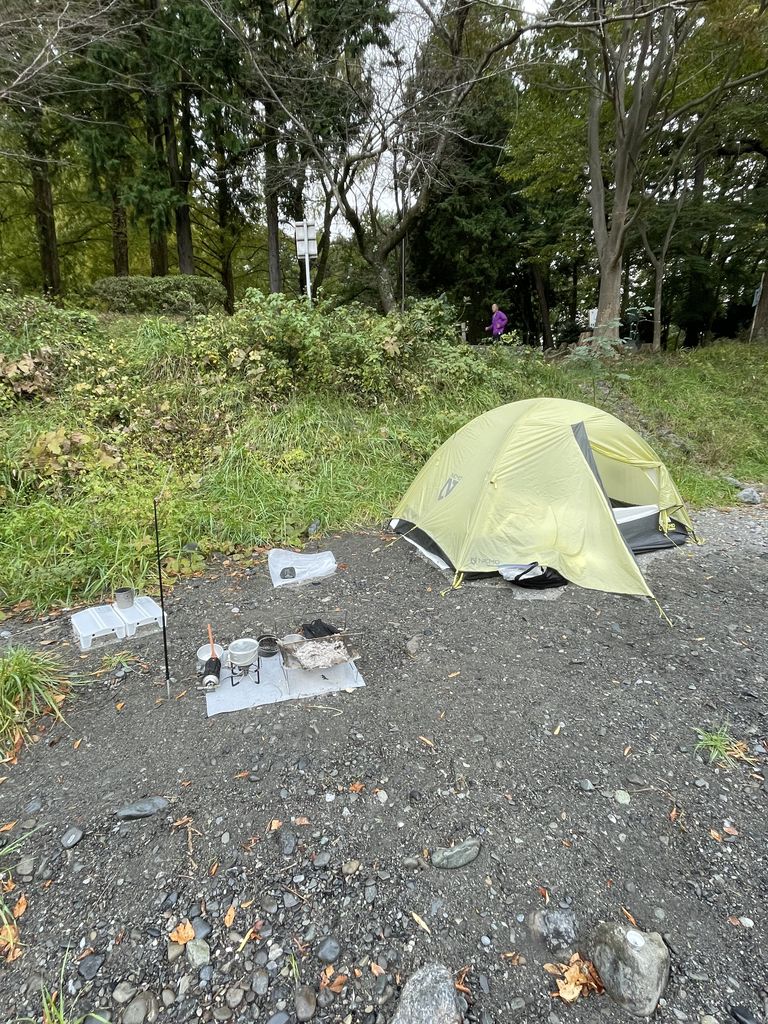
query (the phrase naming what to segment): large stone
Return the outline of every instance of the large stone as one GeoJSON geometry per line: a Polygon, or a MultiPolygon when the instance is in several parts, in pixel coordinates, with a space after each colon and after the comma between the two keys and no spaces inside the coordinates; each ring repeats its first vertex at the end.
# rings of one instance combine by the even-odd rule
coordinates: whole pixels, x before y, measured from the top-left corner
{"type": "Polygon", "coordinates": [[[577,928],[577,921],[573,911],[565,909],[540,909],[531,914],[528,921],[532,934],[546,945],[551,951],[568,950],[572,948],[576,942],[577,928]]]}
{"type": "Polygon", "coordinates": [[[157,1017],[159,1008],[158,1001],[152,992],[142,991],[132,1000],[123,1013],[122,1024],[151,1024],[157,1017]]]}
{"type": "Polygon", "coordinates": [[[470,837],[462,842],[450,848],[437,848],[432,852],[431,861],[434,866],[443,869],[456,869],[466,866],[476,859],[481,849],[481,840],[476,837],[470,837]]]}
{"type": "Polygon", "coordinates": [[[79,974],[87,981],[91,980],[95,977],[105,960],[105,956],[98,954],[90,954],[80,961],[78,967],[79,974]]]}
{"type": "Polygon", "coordinates": [[[119,1004],[124,1004],[129,1002],[137,992],[137,986],[134,985],[127,981],[120,981],[115,987],[112,993],[112,999],[119,1004]]]}
{"type": "Polygon", "coordinates": [[[761,503],[761,499],[760,495],[756,489],[751,487],[746,487],[738,493],[737,498],[743,503],[756,505],[761,503]]]}
{"type": "Polygon", "coordinates": [[[161,797],[152,797],[147,799],[137,801],[126,805],[116,811],[116,817],[120,820],[126,821],[135,820],[151,816],[160,811],[166,810],[169,806],[169,802],[165,799],[161,797]]]}
{"type": "Polygon", "coordinates": [[[620,923],[600,922],[592,932],[587,947],[592,960],[610,997],[630,1013],[639,1017],[647,1017],[653,1013],[669,981],[670,960],[669,951],[661,936],[655,932],[645,933],[620,923]]]}
{"type": "Polygon", "coordinates": [[[452,1024],[461,1024],[462,1016],[454,986],[453,978],[449,970],[441,964],[433,963],[426,965],[416,972],[407,982],[402,992],[392,1024],[452,1024]]]}
{"type": "Polygon", "coordinates": [[[327,963],[334,963],[338,958],[341,952],[341,946],[337,939],[332,936],[327,936],[321,942],[317,950],[317,956],[323,961],[327,963]]]}
{"type": "Polygon", "coordinates": [[[316,994],[313,988],[308,985],[302,985],[296,988],[295,997],[295,1011],[298,1022],[306,1022],[311,1020],[315,1013],[316,1007],[316,994]]]}
{"type": "Polygon", "coordinates": [[[80,842],[84,835],[83,830],[75,826],[70,826],[62,836],[60,841],[62,846],[66,849],[70,849],[80,842]]]}

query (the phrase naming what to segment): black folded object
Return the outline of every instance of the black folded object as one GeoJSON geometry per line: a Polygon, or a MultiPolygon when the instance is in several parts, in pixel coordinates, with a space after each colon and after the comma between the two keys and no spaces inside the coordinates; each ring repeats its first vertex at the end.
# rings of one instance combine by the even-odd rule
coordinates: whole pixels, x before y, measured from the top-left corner
{"type": "Polygon", "coordinates": [[[301,632],[306,639],[314,639],[334,635],[340,632],[338,628],[325,622],[319,618],[310,623],[301,624],[301,632]]]}

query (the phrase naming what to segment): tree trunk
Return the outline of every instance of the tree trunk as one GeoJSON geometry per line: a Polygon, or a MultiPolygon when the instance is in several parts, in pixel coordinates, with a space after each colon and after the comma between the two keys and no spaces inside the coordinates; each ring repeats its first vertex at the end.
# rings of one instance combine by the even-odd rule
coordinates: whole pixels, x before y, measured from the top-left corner
{"type": "Polygon", "coordinates": [[[111,211],[113,266],[114,275],[120,277],[129,276],[129,257],[127,215],[126,207],[120,202],[116,189],[112,188],[111,193],[111,211]]]}
{"type": "Polygon", "coordinates": [[[384,314],[388,314],[396,309],[397,303],[396,304],[395,292],[389,270],[384,259],[377,257],[369,257],[368,261],[374,271],[382,310],[384,314]]]}
{"type": "Polygon", "coordinates": [[[45,294],[55,296],[61,293],[60,269],[52,189],[48,163],[44,156],[40,154],[34,157],[31,167],[36,225],[40,252],[43,290],[45,294]]]}
{"type": "Polygon", "coordinates": [[[266,214],[269,288],[271,293],[281,292],[283,288],[280,258],[279,207],[279,161],[277,136],[272,119],[274,115],[272,104],[266,104],[265,109],[265,120],[266,140],[264,152],[265,164],[264,195],[266,214]]]}
{"type": "Polygon", "coordinates": [[[181,132],[181,159],[179,155],[179,141],[177,137],[173,99],[173,95],[169,94],[166,98],[164,125],[165,146],[170,182],[177,196],[177,200],[174,212],[179,273],[191,275],[195,273],[191,215],[188,200],[191,177],[192,134],[189,90],[182,87],[181,92],[180,128],[181,132]]]}
{"type": "Polygon", "coordinates": [[[169,267],[168,254],[167,235],[164,226],[160,226],[153,220],[149,220],[149,241],[151,276],[167,276],[169,267]]]}
{"type": "Polygon", "coordinates": [[[571,287],[569,301],[569,318],[572,324],[576,322],[578,311],[578,275],[579,267],[578,263],[574,261],[571,268],[571,287]]]}
{"type": "Polygon", "coordinates": [[[601,258],[598,306],[598,313],[594,335],[606,340],[618,340],[621,308],[622,278],[622,262],[620,256],[601,258]]]}
{"type": "Polygon", "coordinates": [[[652,349],[654,353],[661,352],[662,330],[662,324],[661,320],[662,310],[662,304],[663,282],[665,270],[665,262],[663,258],[655,262],[654,308],[653,315],[653,336],[652,349]]]}
{"type": "Polygon", "coordinates": [[[215,171],[216,187],[217,218],[220,244],[220,278],[227,295],[225,307],[228,313],[234,313],[235,295],[235,287],[232,258],[235,247],[233,237],[232,223],[233,205],[228,176],[228,165],[222,136],[224,128],[217,117],[214,121],[213,137],[216,156],[216,167],[215,171]]]}
{"type": "Polygon", "coordinates": [[[546,284],[541,266],[534,262],[531,267],[532,273],[539,303],[543,340],[543,347],[545,351],[554,347],[551,329],[550,313],[546,291],[546,284]]]}
{"type": "Polygon", "coordinates": [[[750,333],[750,341],[763,342],[768,342],[768,273],[764,272],[762,276],[760,297],[756,308],[750,333]]]}

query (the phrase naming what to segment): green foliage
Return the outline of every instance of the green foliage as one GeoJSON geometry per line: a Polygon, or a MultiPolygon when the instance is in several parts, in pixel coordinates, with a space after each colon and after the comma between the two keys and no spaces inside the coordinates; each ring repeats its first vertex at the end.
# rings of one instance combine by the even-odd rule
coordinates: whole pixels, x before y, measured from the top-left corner
{"type": "Polygon", "coordinates": [[[670,356],[601,359],[599,368],[544,358],[532,349],[501,345],[477,349],[457,343],[454,310],[439,301],[420,302],[403,315],[381,316],[366,307],[309,307],[304,301],[250,292],[231,317],[212,314],[184,322],[163,317],[104,317],[59,309],[39,300],[0,300],[0,326],[14,359],[27,358],[41,378],[37,386],[20,394],[0,378],[6,404],[0,427],[0,605],[30,600],[36,608],[97,598],[118,586],[153,587],[155,576],[151,496],[160,494],[163,559],[170,576],[196,570],[208,553],[225,550],[245,559],[263,543],[294,542],[314,518],[328,531],[383,521],[422,464],[448,436],[471,417],[507,401],[545,395],[597,402],[643,431],[668,462],[686,497],[701,503],[728,500],[723,471],[756,481],[768,477],[768,404],[764,384],[768,352],[763,346],[725,345],[670,356]],[[182,550],[192,540],[199,546],[194,554],[182,550]]]}
{"type": "Polygon", "coordinates": [[[70,687],[70,681],[62,674],[59,664],[47,655],[21,647],[7,649],[0,653],[0,753],[7,753],[18,746],[25,735],[29,724],[46,713],[61,719],[60,705],[70,687]]]}
{"type": "Polygon", "coordinates": [[[91,289],[98,306],[108,312],[127,314],[134,313],[159,313],[185,315],[208,312],[216,308],[223,308],[226,301],[226,293],[221,285],[210,278],[191,275],[175,275],[166,277],[135,276],[129,277],[107,277],[96,281],[91,289]]]}

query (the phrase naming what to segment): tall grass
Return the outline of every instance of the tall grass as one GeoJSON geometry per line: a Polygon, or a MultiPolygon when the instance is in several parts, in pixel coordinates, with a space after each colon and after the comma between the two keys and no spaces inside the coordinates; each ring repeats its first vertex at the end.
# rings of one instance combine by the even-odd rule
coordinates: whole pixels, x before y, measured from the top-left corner
{"type": "MultiPolygon", "coordinates": [[[[416,472],[441,442],[470,418],[503,402],[544,395],[591,401],[595,381],[562,361],[548,362],[536,354],[493,349],[459,352],[455,362],[462,383],[452,384],[453,363],[430,367],[414,393],[366,394],[364,404],[355,390],[313,389],[310,375],[288,396],[269,399],[262,386],[218,362],[203,378],[187,355],[185,330],[163,318],[131,318],[109,320],[107,328],[125,365],[128,420],[108,420],[110,395],[95,397],[65,379],[50,400],[12,404],[0,421],[0,500],[0,607],[28,600],[36,608],[94,600],[120,586],[151,587],[156,572],[152,526],[152,497],[159,494],[163,552],[173,568],[185,568],[184,545],[195,541],[202,554],[270,543],[297,543],[306,525],[318,519],[324,532],[383,523],[416,472]],[[35,437],[59,427],[87,432],[93,443],[117,446],[124,464],[119,471],[101,466],[94,454],[52,483],[36,466],[26,471],[35,437]]],[[[641,431],[666,459],[686,499],[697,505],[725,503],[735,493],[721,478],[728,474],[755,481],[768,479],[768,347],[728,343],[688,353],[632,358],[603,367],[596,387],[599,403],[641,431]]]]}
{"type": "Polygon", "coordinates": [[[0,754],[10,754],[26,734],[29,724],[47,713],[61,719],[60,706],[71,684],[62,673],[57,663],[48,655],[20,647],[14,647],[0,653],[0,754]]]}

